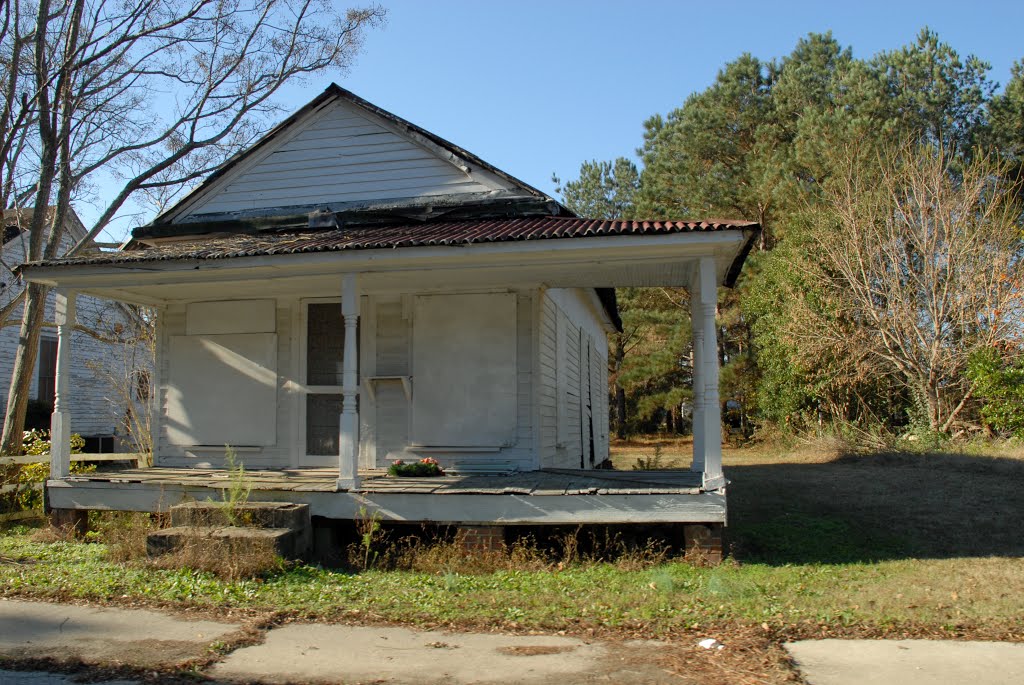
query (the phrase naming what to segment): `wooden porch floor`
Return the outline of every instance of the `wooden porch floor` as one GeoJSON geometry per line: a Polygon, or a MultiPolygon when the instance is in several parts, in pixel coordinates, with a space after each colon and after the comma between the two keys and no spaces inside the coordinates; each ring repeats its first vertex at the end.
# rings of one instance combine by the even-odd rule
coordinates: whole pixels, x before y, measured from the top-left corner
{"type": "MultiPolygon", "coordinates": [[[[373,512],[385,521],[412,523],[531,525],[596,524],[722,523],[727,519],[725,490],[707,492],[701,488],[701,474],[686,470],[651,471],[545,470],[499,475],[455,475],[433,478],[399,478],[387,476],[383,471],[361,472],[362,484],[357,490],[337,491],[335,468],[299,470],[246,470],[252,501],[285,501],[310,504],[312,515],[331,519],[352,520],[373,512]]],[[[219,500],[231,481],[226,470],[155,467],[96,471],[46,483],[49,505],[56,509],[118,510],[159,512],[183,501],[219,500]]]]}
{"type": "MultiPolygon", "coordinates": [[[[352,492],[367,493],[460,495],[506,495],[510,494],[535,496],[697,494],[701,492],[701,474],[687,470],[633,471],[548,469],[500,475],[457,475],[425,478],[388,476],[384,471],[361,471],[361,486],[352,492]]],[[[137,483],[222,489],[228,487],[229,475],[225,470],[152,467],[101,471],[71,476],[65,480],[71,483],[80,482],[137,483]]],[[[246,470],[246,479],[254,491],[266,490],[304,492],[335,492],[336,468],[293,470],[246,470]]]]}

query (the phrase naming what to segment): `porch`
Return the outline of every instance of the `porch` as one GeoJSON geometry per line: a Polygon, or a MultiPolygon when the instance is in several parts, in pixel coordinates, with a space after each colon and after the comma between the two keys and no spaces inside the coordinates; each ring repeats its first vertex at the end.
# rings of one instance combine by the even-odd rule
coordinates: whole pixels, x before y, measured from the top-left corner
{"type": "MultiPolygon", "coordinates": [[[[395,478],[380,470],[361,471],[359,487],[337,492],[337,468],[245,471],[251,501],[284,501],[308,504],[312,515],[332,519],[352,520],[370,513],[385,522],[476,525],[723,524],[727,518],[725,489],[704,490],[701,473],[688,470],[630,471],[547,469],[498,475],[450,475],[433,478],[395,478]]],[[[163,512],[183,501],[219,500],[231,481],[227,470],[154,467],[93,472],[48,481],[49,507],[66,510],[110,510],[163,512]]]]}

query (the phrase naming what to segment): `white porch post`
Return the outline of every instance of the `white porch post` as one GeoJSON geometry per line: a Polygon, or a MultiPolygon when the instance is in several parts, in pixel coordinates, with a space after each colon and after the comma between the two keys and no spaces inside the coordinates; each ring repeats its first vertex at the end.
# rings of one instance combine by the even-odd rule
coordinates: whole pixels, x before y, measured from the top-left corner
{"type": "Polygon", "coordinates": [[[690,304],[691,326],[693,345],[693,387],[692,429],[693,435],[693,452],[691,470],[703,473],[705,464],[704,453],[704,413],[703,348],[704,340],[702,312],[700,301],[700,282],[699,271],[693,277],[690,292],[690,304]]]}
{"type": "Polygon", "coordinates": [[[66,478],[70,474],[71,433],[70,420],[70,406],[71,338],[76,318],[76,295],[74,291],[58,289],[55,295],[55,314],[58,336],[54,408],[51,419],[50,477],[54,479],[66,478]]]}
{"type": "Polygon", "coordinates": [[[701,360],[703,387],[703,447],[704,457],[703,480],[705,489],[721,488],[725,483],[722,468],[721,433],[721,408],[719,394],[719,359],[718,355],[716,313],[717,301],[717,275],[714,257],[701,257],[699,268],[700,293],[699,298],[701,311],[700,324],[703,334],[701,360]]]}
{"type": "Polygon", "coordinates": [[[339,449],[339,476],[337,480],[338,489],[354,489],[359,487],[358,464],[359,440],[358,391],[358,328],[360,293],[357,274],[352,273],[343,275],[342,286],[342,312],[345,332],[344,341],[342,388],[343,402],[340,420],[339,449]]]}

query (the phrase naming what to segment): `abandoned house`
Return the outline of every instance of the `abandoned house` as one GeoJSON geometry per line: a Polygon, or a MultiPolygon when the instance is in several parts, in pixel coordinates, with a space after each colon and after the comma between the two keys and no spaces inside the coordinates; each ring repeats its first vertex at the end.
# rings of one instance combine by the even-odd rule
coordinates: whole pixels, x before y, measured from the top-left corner
{"type": "Polygon", "coordinates": [[[225,485],[224,456],[230,445],[252,477],[255,499],[308,503],[313,516],[351,520],[363,506],[387,521],[452,523],[494,537],[507,525],[650,523],[701,525],[714,538],[726,520],[715,316],[718,287],[732,285],[760,227],[750,222],[608,221],[577,217],[554,199],[434,134],[333,85],[153,221],[135,231],[130,249],[24,265],[24,278],[58,288],[57,396],[71,392],[66,363],[79,340],[70,334],[76,302],[88,297],[145,305],[157,311],[156,365],[153,376],[154,468],[69,477],[66,433],[75,429],[74,396],[59,404],[48,498],[53,508],[159,510],[184,498],[204,499],[225,485]],[[695,355],[695,438],[692,470],[624,472],[594,469],[609,457],[607,335],[620,326],[613,288],[629,286],[686,286],[691,292],[695,355]],[[384,470],[396,460],[412,461],[436,458],[448,473],[442,478],[387,478],[384,470]]]}

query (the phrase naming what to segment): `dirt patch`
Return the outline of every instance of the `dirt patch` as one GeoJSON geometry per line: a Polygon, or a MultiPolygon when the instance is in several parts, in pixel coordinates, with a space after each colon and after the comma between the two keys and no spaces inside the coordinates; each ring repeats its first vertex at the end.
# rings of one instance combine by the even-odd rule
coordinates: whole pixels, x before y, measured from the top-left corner
{"type": "Polygon", "coordinates": [[[528,646],[519,646],[501,647],[496,650],[500,653],[512,656],[532,656],[558,654],[571,652],[576,650],[576,646],[555,646],[532,645],[528,646]]]}

